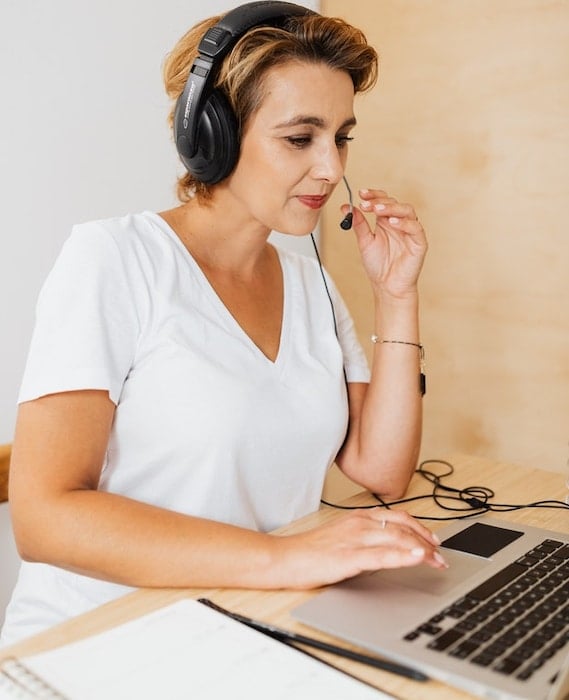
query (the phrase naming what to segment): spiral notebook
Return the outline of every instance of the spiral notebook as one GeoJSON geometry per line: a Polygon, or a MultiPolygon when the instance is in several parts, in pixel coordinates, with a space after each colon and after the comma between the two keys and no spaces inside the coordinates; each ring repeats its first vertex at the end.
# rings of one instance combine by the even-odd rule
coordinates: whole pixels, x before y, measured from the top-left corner
{"type": "Polygon", "coordinates": [[[292,697],[301,700],[379,700],[390,696],[304,653],[256,631],[194,600],[183,600],[92,637],[32,656],[7,659],[0,664],[0,700],[48,698],[52,700],[123,700],[127,698],[147,700],[165,697],[171,700],[230,697],[234,700],[288,700],[292,697]]]}

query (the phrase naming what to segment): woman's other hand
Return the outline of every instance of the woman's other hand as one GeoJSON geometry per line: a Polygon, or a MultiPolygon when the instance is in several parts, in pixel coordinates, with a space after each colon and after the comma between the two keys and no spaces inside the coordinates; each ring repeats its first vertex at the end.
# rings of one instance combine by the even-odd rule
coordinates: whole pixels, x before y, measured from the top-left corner
{"type": "Polygon", "coordinates": [[[285,587],[306,589],[333,583],[364,572],[425,564],[436,569],[444,569],[448,566],[438,550],[439,541],[431,532],[411,516],[402,511],[368,510],[362,509],[311,530],[295,535],[280,537],[279,558],[285,587]]]}

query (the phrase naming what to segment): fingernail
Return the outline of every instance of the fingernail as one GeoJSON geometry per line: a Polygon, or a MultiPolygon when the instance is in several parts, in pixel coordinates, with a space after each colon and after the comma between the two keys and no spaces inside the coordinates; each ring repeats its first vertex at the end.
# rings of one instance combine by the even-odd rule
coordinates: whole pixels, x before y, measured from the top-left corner
{"type": "Polygon", "coordinates": [[[438,563],[442,565],[447,569],[449,565],[439,552],[435,552],[433,556],[433,557],[438,563]]]}
{"type": "Polygon", "coordinates": [[[394,224],[398,224],[400,220],[396,217],[389,217],[389,223],[394,224]]]}
{"type": "Polygon", "coordinates": [[[363,209],[371,209],[371,202],[367,201],[363,201],[360,203],[360,207],[363,209]]]}
{"type": "Polygon", "coordinates": [[[367,195],[369,193],[369,189],[363,188],[365,189],[360,189],[359,191],[361,195],[367,195]]]}
{"type": "Polygon", "coordinates": [[[376,204],[374,208],[376,212],[377,211],[381,211],[385,209],[385,205],[383,204],[376,204]]]}
{"type": "Polygon", "coordinates": [[[433,541],[434,542],[438,545],[442,544],[440,539],[435,533],[431,533],[431,537],[433,541]]]}
{"type": "Polygon", "coordinates": [[[416,547],[411,550],[411,555],[415,557],[420,557],[424,556],[425,552],[425,550],[424,549],[420,547],[416,547]]]}

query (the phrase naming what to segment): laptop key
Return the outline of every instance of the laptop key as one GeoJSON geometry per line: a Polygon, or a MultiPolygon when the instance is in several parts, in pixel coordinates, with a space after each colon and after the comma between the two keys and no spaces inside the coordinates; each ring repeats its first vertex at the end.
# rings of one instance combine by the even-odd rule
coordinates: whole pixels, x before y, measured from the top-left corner
{"type": "Polygon", "coordinates": [[[471,654],[478,649],[478,645],[474,642],[470,640],[465,640],[452,650],[450,652],[450,656],[458,658],[467,658],[471,654]]]}
{"type": "Polygon", "coordinates": [[[475,656],[470,659],[471,663],[486,667],[491,665],[494,661],[495,657],[482,653],[475,656]]]}
{"type": "Polygon", "coordinates": [[[493,666],[493,670],[497,671],[503,674],[508,675],[512,674],[515,671],[522,665],[522,661],[515,658],[510,657],[506,657],[501,659],[493,666]]]}
{"type": "Polygon", "coordinates": [[[483,644],[493,638],[493,633],[482,628],[477,630],[472,634],[471,639],[479,644],[483,644]]]}
{"type": "Polygon", "coordinates": [[[409,641],[414,641],[420,637],[420,633],[415,630],[410,632],[403,637],[404,640],[409,641]]]}
{"type": "Polygon", "coordinates": [[[471,591],[470,590],[469,596],[475,599],[484,600],[500,590],[504,586],[512,581],[526,571],[525,567],[515,562],[502,569],[483,583],[471,591]]]}
{"type": "Polygon", "coordinates": [[[446,650],[448,648],[464,636],[465,632],[452,628],[451,628],[433,640],[427,645],[429,649],[440,651],[446,650]]]}
{"type": "Polygon", "coordinates": [[[436,625],[426,623],[417,628],[417,631],[420,632],[431,635],[435,635],[442,631],[442,628],[436,625]]]}
{"type": "Polygon", "coordinates": [[[428,620],[428,623],[434,624],[438,624],[444,620],[445,616],[441,613],[434,616],[428,620]]]}
{"type": "Polygon", "coordinates": [[[562,542],[555,540],[549,539],[545,539],[539,546],[538,544],[538,548],[547,549],[551,551],[555,550],[562,546],[563,544],[562,542]]]}
{"type": "Polygon", "coordinates": [[[524,566],[532,566],[536,564],[537,564],[540,559],[539,557],[528,555],[524,555],[524,556],[518,559],[517,562],[518,563],[524,566]]]}

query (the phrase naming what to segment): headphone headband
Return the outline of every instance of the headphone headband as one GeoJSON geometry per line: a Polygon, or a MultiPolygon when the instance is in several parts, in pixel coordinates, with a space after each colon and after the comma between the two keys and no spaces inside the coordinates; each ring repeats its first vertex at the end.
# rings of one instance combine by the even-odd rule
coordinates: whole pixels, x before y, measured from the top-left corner
{"type": "Polygon", "coordinates": [[[214,184],[227,177],[235,166],[239,153],[239,137],[237,119],[222,92],[214,87],[222,61],[243,35],[255,26],[279,26],[289,17],[315,13],[305,7],[287,2],[261,1],[242,5],[230,11],[215,25],[206,31],[199,44],[198,55],[191,66],[184,89],[176,104],[173,127],[175,144],[182,162],[188,171],[203,183],[214,184]]]}

